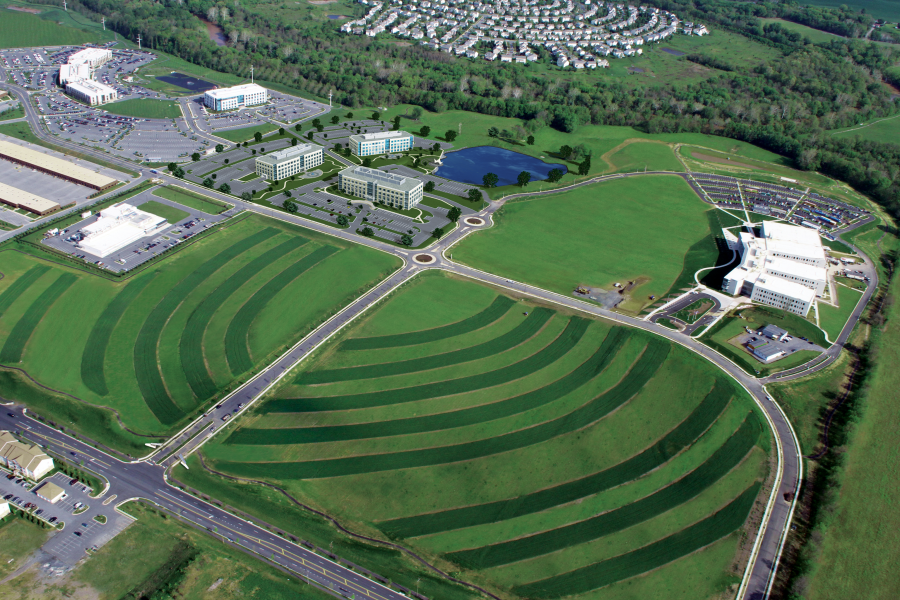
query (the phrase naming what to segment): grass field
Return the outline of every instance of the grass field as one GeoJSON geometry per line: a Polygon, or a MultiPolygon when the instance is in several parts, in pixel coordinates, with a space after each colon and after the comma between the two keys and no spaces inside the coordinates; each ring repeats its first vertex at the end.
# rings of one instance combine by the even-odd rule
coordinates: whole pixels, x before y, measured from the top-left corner
{"type": "Polygon", "coordinates": [[[2,112],[0,112],[0,121],[15,119],[20,118],[25,116],[24,110],[21,106],[17,106],[14,108],[8,108],[2,112]]]}
{"type": "Polygon", "coordinates": [[[60,7],[48,5],[0,2],[0,8],[3,12],[3,17],[0,21],[0,48],[13,48],[27,46],[49,46],[76,45],[88,42],[100,43],[113,40],[114,36],[112,31],[103,31],[99,23],[90,22],[80,14],[67,13],[60,7]],[[39,15],[10,10],[8,6],[26,6],[42,11],[39,15]]]}
{"type": "Polygon", "coordinates": [[[836,8],[845,5],[856,12],[865,9],[867,13],[879,18],[894,22],[900,21],[900,2],[897,0],[852,0],[848,2],[840,0],[817,0],[809,2],[804,2],[804,4],[819,6],[836,8]]]}
{"type": "Polygon", "coordinates": [[[174,119],[183,117],[180,107],[177,102],[139,98],[126,100],[105,105],[103,110],[114,114],[141,118],[164,119],[174,119]]]}
{"type": "MultiPolygon", "coordinates": [[[[4,277],[0,282],[0,352],[5,364],[25,369],[33,378],[52,389],[63,390],[92,405],[108,407],[118,412],[125,424],[140,433],[155,434],[168,430],[303,335],[353,297],[397,266],[395,257],[312,233],[278,221],[252,216],[241,218],[159,263],[156,267],[118,283],[41,261],[30,255],[8,250],[1,253],[4,277]]],[[[54,417],[53,403],[47,403],[48,417],[54,417]]],[[[117,426],[106,436],[116,442],[117,426]]],[[[7,397],[7,390],[0,385],[0,395],[7,397]]]]}
{"type": "Polygon", "coordinates": [[[140,208],[145,211],[161,217],[166,218],[169,223],[176,223],[190,216],[189,213],[171,206],[153,201],[143,203],[140,208]]]}
{"type": "MultiPolygon", "coordinates": [[[[639,574],[644,586],[665,586],[683,576],[686,555],[707,581],[700,589],[670,597],[708,597],[731,572],[738,543],[732,534],[741,529],[767,472],[764,460],[770,444],[751,402],[738,387],[686,351],[651,335],[509,299],[486,287],[438,274],[423,274],[328,347],[231,431],[203,447],[206,464],[236,476],[272,479],[304,502],[326,510],[364,533],[399,539],[468,579],[514,596],[624,598],[639,574]],[[669,547],[663,553],[640,550],[650,543],[669,547]],[[719,542],[729,547],[721,552],[700,549],[719,542]]],[[[207,490],[193,470],[176,474],[207,490]]]]}
{"type": "Polygon", "coordinates": [[[639,282],[619,309],[637,314],[650,303],[649,296],[662,298],[678,280],[678,287],[691,284],[696,269],[714,266],[719,254],[715,241],[710,237],[710,224],[705,214],[709,209],[682,180],[667,176],[649,176],[607,182],[505,205],[494,228],[467,238],[451,250],[455,260],[568,295],[578,284],[612,289],[612,283],[639,282]],[[693,249],[700,259],[687,256],[693,249]]]}
{"type": "Polygon", "coordinates": [[[819,324],[828,334],[830,340],[835,340],[838,336],[852,313],[861,297],[861,292],[843,285],[836,285],[838,295],[839,307],[836,308],[830,305],[818,303],[819,319],[819,324]]]}
{"type": "Polygon", "coordinates": [[[765,18],[760,20],[766,23],[777,23],[787,30],[793,32],[800,34],[814,43],[826,43],[837,40],[844,39],[840,36],[816,29],[801,24],[776,18],[765,18]]]}
{"type": "Polygon", "coordinates": [[[210,214],[220,214],[233,207],[232,205],[174,186],[160,187],[153,190],[153,195],[173,201],[193,209],[210,214]]]}
{"type": "MultiPolygon", "coordinates": [[[[36,525],[23,519],[9,515],[0,520],[0,581],[17,569],[25,560],[30,553],[40,547],[48,537],[49,531],[42,529],[36,525]]],[[[4,587],[0,586],[0,594],[4,587]]]]}
{"type": "Polygon", "coordinates": [[[217,131],[213,132],[216,136],[236,143],[240,143],[253,140],[255,132],[265,135],[278,129],[273,125],[266,123],[249,127],[229,130],[225,131],[217,131]]]}
{"type": "Polygon", "coordinates": [[[836,137],[851,137],[858,136],[863,139],[883,143],[900,143],[900,115],[880,119],[867,123],[863,123],[854,127],[836,130],[831,130],[830,134],[836,137]]]}

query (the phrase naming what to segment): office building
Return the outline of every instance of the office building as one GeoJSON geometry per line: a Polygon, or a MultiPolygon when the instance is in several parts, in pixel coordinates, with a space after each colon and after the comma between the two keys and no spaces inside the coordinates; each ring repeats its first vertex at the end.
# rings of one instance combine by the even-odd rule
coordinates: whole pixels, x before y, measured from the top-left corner
{"type": "Polygon", "coordinates": [[[111,87],[91,79],[76,79],[68,81],[65,85],[66,93],[77,100],[91,106],[101,105],[118,99],[118,93],[115,89],[111,87]]]}
{"type": "Polygon", "coordinates": [[[68,65],[87,64],[91,69],[95,69],[112,60],[113,55],[111,49],[99,48],[87,48],[74,53],[67,60],[68,65]]]}
{"type": "Polygon", "coordinates": [[[9,431],[0,431],[0,464],[16,474],[32,480],[39,480],[54,468],[53,460],[41,450],[38,446],[18,441],[9,431]]]}
{"type": "Polygon", "coordinates": [[[309,170],[323,164],[323,151],[322,147],[310,144],[303,144],[281,150],[256,158],[255,163],[257,174],[264,179],[272,181],[280,180],[309,170]]]}
{"type": "Polygon", "coordinates": [[[424,185],[420,179],[404,177],[365,167],[358,166],[348,168],[340,172],[338,182],[340,190],[347,194],[400,209],[408,209],[417,205],[422,198],[424,185]]]}
{"type": "Polygon", "coordinates": [[[101,105],[118,99],[118,93],[114,88],[98,82],[93,79],[93,70],[98,68],[112,59],[112,51],[108,49],[94,48],[87,48],[71,55],[66,64],[61,66],[58,76],[60,85],[64,85],[67,94],[75,99],[91,106],[101,105]]]}
{"type": "Polygon", "coordinates": [[[401,131],[389,131],[385,132],[351,135],[349,140],[352,153],[357,156],[367,156],[380,154],[402,152],[412,148],[414,141],[414,137],[409,133],[401,131]]]}
{"type": "Polygon", "coordinates": [[[264,104],[268,101],[268,93],[266,89],[254,83],[249,84],[244,84],[227,88],[216,89],[207,91],[204,96],[204,103],[207,108],[216,111],[223,111],[236,109],[245,106],[250,106],[264,104]]]}
{"type": "Polygon", "coordinates": [[[96,256],[104,257],[144,237],[156,234],[166,227],[168,223],[166,219],[141,210],[129,204],[121,203],[109,207],[99,212],[96,221],[80,229],[84,237],[78,244],[79,249],[96,256]]]}

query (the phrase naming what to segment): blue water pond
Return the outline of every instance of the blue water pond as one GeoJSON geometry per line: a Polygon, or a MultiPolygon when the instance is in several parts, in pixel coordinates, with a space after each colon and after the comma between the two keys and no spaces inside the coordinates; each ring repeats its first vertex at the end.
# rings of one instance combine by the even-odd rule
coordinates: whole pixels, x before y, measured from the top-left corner
{"type": "Polygon", "coordinates": [[[434,174],[459,182],[481,185],[484,174],[491,172],[499,177],[499,185],[508,185],[517,183],[518,175],[523,171],[531,172],[531,181],[545,180],[550,170],[555,168],[567,172],[566,166],[562,164],[547,163],[537,158],[502,148],[490,146],[481,146],[462,149],[445,154],[441,165],[434,174]]]}

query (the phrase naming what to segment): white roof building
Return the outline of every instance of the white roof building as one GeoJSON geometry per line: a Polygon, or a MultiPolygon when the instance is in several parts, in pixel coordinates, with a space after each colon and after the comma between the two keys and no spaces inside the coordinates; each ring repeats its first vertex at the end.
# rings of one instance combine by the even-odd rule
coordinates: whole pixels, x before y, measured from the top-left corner
{"type": "Polygon", "coordinates": [[[79,243],[79,248],[95,256],[104,257],[146,236],[155,234],[165,228],[168,223],[165,218],[142,211],[132,205],[120,203],[100,211],[98,218],[95,222],[82,228],[81,232],[86,236],[79,243]]]}

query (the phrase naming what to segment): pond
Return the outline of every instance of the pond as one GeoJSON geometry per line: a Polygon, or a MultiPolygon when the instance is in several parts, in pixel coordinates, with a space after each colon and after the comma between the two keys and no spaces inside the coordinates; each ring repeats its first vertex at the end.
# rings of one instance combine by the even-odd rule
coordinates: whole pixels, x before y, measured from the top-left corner
{"type": "Polygon", "coordinates": [[[216,43],[217,46],[225,46],[227,43],[227,38],[222,28],[219,26],[203,18],[198,18],[203,22],[206,27],[209,38],[216,43]]]}
{"type": "Polygon", "coordinates": [[[156,79],[182,88],[194,92],[204,92],[216,88],[215,84],[183,74],[183,73],[174,72],[164,76],[157,76],[156,79]]]}
{"type": "Polygon", "coordinates": [[[498,185],[508,185],[517,183],[517,176],[523,171],[531,172],[531,181],[545,180],[550,170],[555,168],[567,173],[567,168],[564,164],[547,163],[537,158],[502,148],[490,146],[481,146],[463,149],[445,154],[443,160],[443,165],[438,168],[435,174],[445,178],[460,182],[481,185],[483,176],[489,172],[498,175],[499,179],[498,185]]]}

